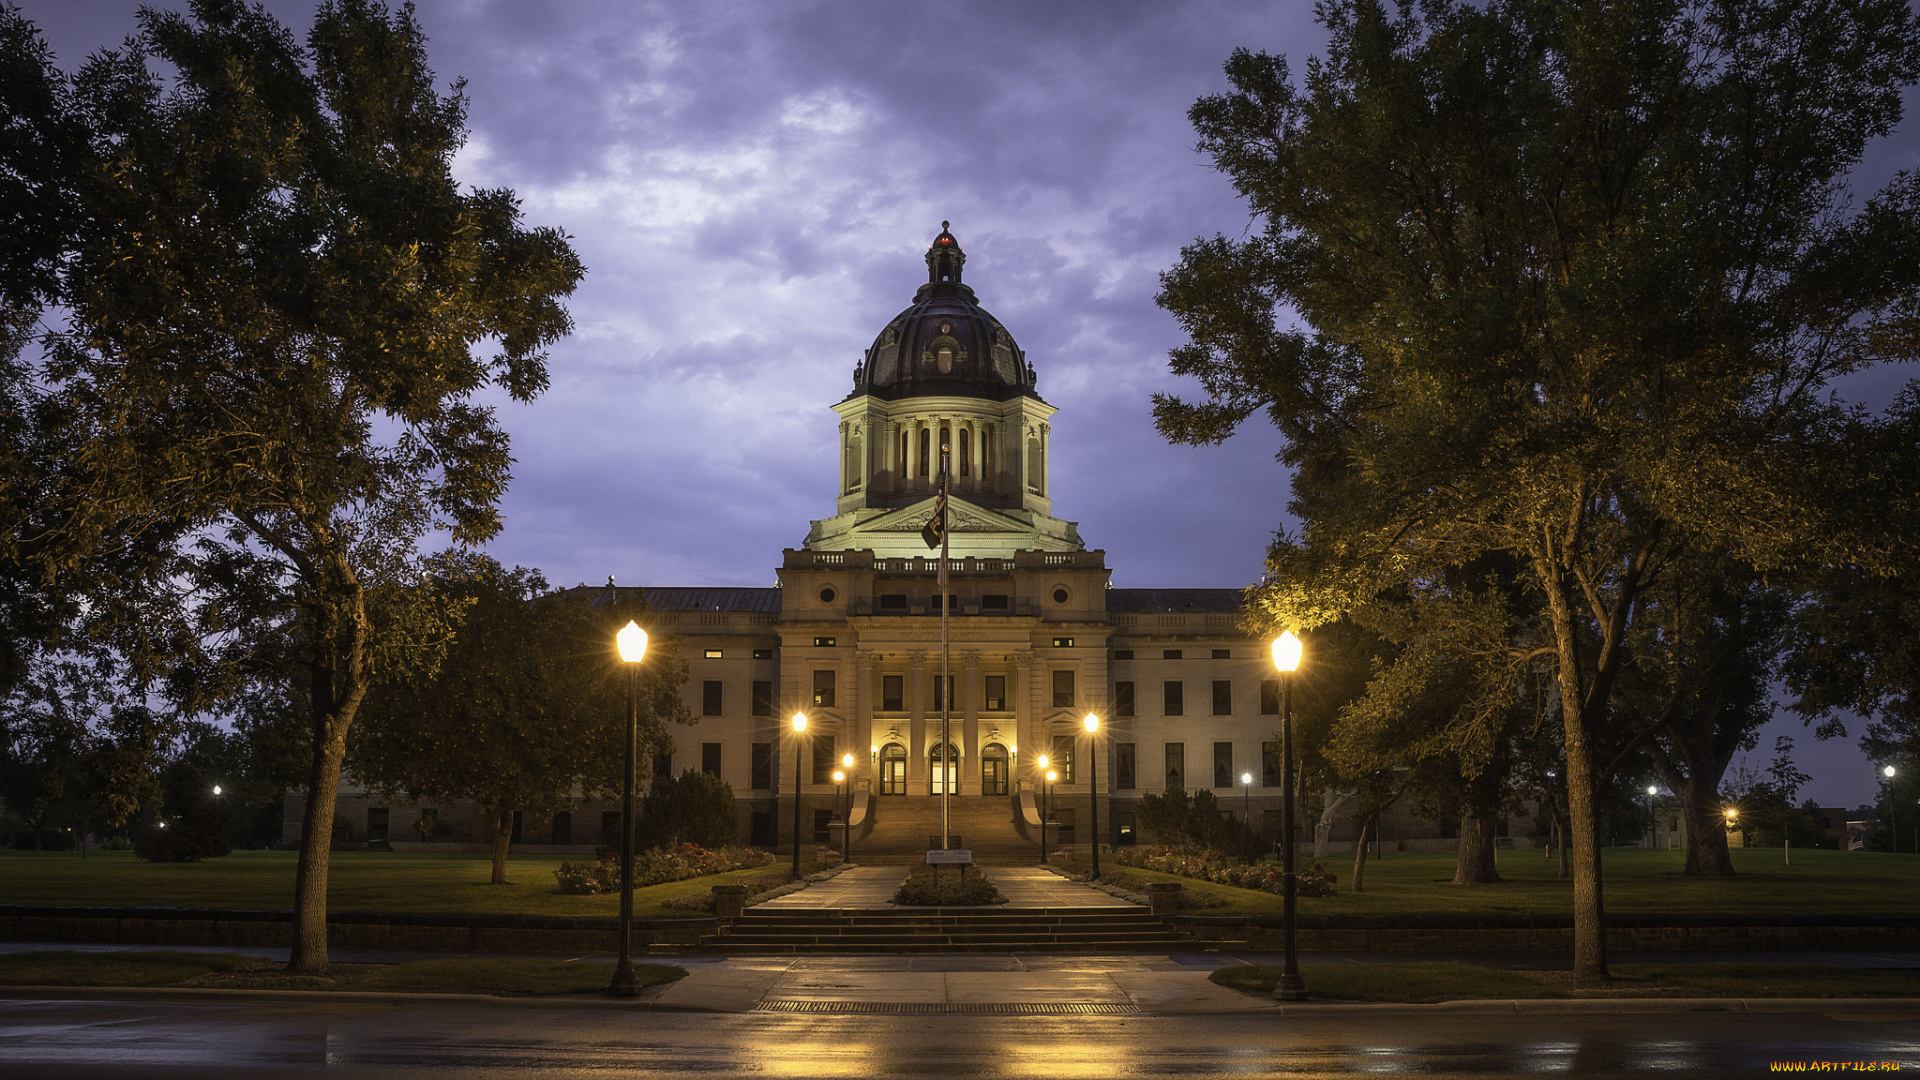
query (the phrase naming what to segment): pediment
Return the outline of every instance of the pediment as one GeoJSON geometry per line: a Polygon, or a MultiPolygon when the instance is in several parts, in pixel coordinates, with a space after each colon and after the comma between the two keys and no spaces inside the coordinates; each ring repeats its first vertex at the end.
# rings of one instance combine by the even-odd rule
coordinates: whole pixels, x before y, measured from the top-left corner
{"type": "MultiPolygon", "coordinates": [[[[1032,527],[1026,523],[998,512],[977,506],[957,497],[949,497],[948,526],[950,532],[999,533],[1023,533],[1032,531],[1032,527]]],[[[918,533],[924,529],[933,516],[937,498],[930,497],[922,501],[862,523],[855,531],[862,532],[889,532],[918,533]]]]}

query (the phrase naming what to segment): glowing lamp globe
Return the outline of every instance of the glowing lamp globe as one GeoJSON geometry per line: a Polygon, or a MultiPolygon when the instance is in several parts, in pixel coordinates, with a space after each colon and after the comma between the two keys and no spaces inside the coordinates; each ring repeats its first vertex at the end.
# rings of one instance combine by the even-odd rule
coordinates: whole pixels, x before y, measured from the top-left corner
{"type": "Polygon", "coordinates": [[[791,721],[792,727],[795,732],[804,732],[808,723],[808,719],[804,712],[796,712],[791,721]]]}
{"type": "Polygon", "coordinates": [[[1303,650],[1301,641],[1289,630],[1283,632],[1272,644],[1273,661],[1277,670],[1284,672],[1292,672],[1298,669],[1303,650]]]}
{"type": "Polygon", "coordinates": [[[632,620],[616,634],[617,647],[622,660],[628,663],[640,663],[643,659],[648,645],[648,634],[632,620]]]}

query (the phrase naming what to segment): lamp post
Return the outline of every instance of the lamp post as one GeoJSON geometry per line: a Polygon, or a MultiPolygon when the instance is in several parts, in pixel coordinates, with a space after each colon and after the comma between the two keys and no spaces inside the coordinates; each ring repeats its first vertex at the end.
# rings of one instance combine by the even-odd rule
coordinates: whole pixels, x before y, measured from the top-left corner
{"type": "Polygon", "coordinates": [[[1053,821],[1052,808],[1052,788],[1058,777],[1057,771],[1049,768],[1045,774],[1045,799],[1042,820],[1042,863],[1047,862],[1046,847],[1046,828],[1053,821]]]}
{"type": "Polygon", "coordinates": [[[1730,845],[1730,834],[1734,831],[1738,821],[1738,808],[1729,807],[1723,810],[1725,831],[1728,835],[1730,845]]]}
{"type": "Polygon", "coordinates": [[[1900,848],[1897,829],[1897,793],[1894,789],[1895,766],[1889,764],[1883,767],[1883,773],[1888,783],[1888,801],[1890,821],[1890,848],[1893,853],[1898,853],[1900,848]]]}
{"type": "Polygon", "coordinates": [[[1101,872],[1099,859],[1100,831],[1098,814],[1097,757],[1097,737],[1100,720],[1097,715],[1090,712],[1084,717],[1083,724],[1089,736],[1088,764],[1089,768],[1092,873],[1089,880],[1098,880],[1101,872]]]}
{"type": "Polygon", "coordinates": [[[1049,758],[1047,754],[1039,754],[1036,763],[1036,774],[1039,786],[1037,800],[1040,822],[1041,835],[1040,844],[1040,864],[1045,865],[1047,860],[1046,844],[1047,805],[1046,800],[1047,782],[1050,777],[1048,770],[1049,758]]]}
{"type": "Polygon", "coordinates": [[[1250,801],[1250,789],[1252,777],[1250,772],[1243,772],[1241,779],[1243,786],[1243,811],[1248,827],[1252,828],[1250,801]]]}
{"type": "Polygon", "coordinates": [[[637,729],[637,670],[645,655],[648,639],[647,633],[632,620],[616,634],[617,649],[627,673],[628,697],[624,754],[621,840],[621,883],[618,956],[615,970],[606,991],[609,996],[633,997],[638,990],[631,961],[630,946],[632,914],[634,819],[634,792],[636,781],[637,729]]]}
{"type": "Polygon", "coordinates": [[[851,863],[851,802],[852,770],[855,756],[849,752],[843,754],[842,763],[848,777],[846,791],[846,809],[843,819],[845,823],[843,830],[843,857],[846,862],[851,863]]]}
{"type": "Polygon", "coordinates": [[[846,818],[841,808],[843,799],[846,774],[843,770],[836,769],[832,774],[832,779],[835,786],[834,797],[834,810],[840,819],[843,835],[842,853],[844,858],[845,838],[847,834],[846,818]]]}
{"type": "Polygon", "coordinates": [[[1302,652],[1300,640],[1290,630],[1282,633],[1272,644],[1272,655],[1276,669],[1280,674],[1282,694],[1281,721],[1281,782],[1283,790],[1282,834],[1284,843],[1283,868],[1283,899],[1284,943],[1283,972],[1273,993],[1279,1000],[1298,1001],[1307,999],[1308,994],[1298,970],[1296,945],[1297,933],[1294,821],[1294,802],[1291,741],[1291,676],[1298,668],[1302,652]]]}
{"type": "Polygon", "coordinates": [[[1650,823],[1648,848],[1652,850],[1657,844],[1658,823],[1657,812],[1655,805],[1658,789],[1657,785],[1649,785],[1646,790],[1648,796],[1649,818],[1650,823]]]}
{"type": "Polygon", "coordinates": [[[792,865],[791,870],[793,877],[798,878],[800,871],[800,835],[801,757],[803,748],[801,736],[807,727],[808,719],[803,712],[796,712],[792,718],[791,723],[795,736],[796,756],[793,814],[792,865]]]}

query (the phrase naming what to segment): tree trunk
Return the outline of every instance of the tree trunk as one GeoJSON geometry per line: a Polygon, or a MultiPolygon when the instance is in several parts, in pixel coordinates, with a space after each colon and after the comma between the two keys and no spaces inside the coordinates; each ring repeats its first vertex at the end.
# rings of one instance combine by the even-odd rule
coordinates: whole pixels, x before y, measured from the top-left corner
{"type": "Polygon", "coordinates": [[[1367,857],[1367,846],[1372,827],[1370,820],[1361,823],[1361,828],[1356,846],[1354,864],[1351,882],[1351,891],[1359,893],[1364,891],[1364,874],[1367,857]]]}
{"type": "Polygon", "coordinates": [[[1326,856],[1325,848],[1330,836],[1336,811],[1354,796],[1354,792],[1340,792],[1330,787],[1322,790],[1322,809],[1315,827],[1314,840],[1314,857],[1318,859],[1326,856]]]}
{"type": "Polygon", "coordinates": [[[1675,789],[1681,801],[1685,824],[1686,851],[1683,875],[1697,877],[1726,877],[1735,874],[1728,848],[1724,819],[1718,805],[1718,792],[1711,789],[1706,777],[1688,777],[1688,782],[1675,789]],[[1699,788],[1710,788],[1703,792],[1699,788]]]}
{"type": "Polygon", "coordinates": [[[498,885],[506,884],[505,868],[511,839],[512,810],[507,810],[495,811],[491,874],[491,884],[498,885]]]}
{"type": "Polygon", "coordinates": [[[314,975],[328,971],[327,900],[331,836],[345,747],[343,738],[324,742],[316,740],[310,772],[294,898],[294,930],[288,971],[314,975]]]}
{"type": "Polygon", "coordinates": [[[1501,881],[1494,863],[1497,822],[1492,816],[1463,816],[1460,827],[1456,875],[1452,884],[1489,884],[1501,881]]]}

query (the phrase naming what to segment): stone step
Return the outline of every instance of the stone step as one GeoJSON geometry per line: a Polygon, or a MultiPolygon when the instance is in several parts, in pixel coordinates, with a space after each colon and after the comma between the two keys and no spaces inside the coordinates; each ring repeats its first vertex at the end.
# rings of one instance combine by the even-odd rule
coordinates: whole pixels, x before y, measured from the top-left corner
{"type": "MultiPolygon", "coordinates": [[[[744,944],[724,943],[702,944],[702,951],[721,955],[846,954],[909,954],[1034,953],[1048,954],[1067,953],[1073,954],[1201,952],[1224,951],[1247,948],[1246,942],[1178,940],[1115,943],[1105,941],[1082,943],[1039,941],[998,942],[974,941],[953,944],[929,942],[922,938],[911,942],[868,945],[837,942],[813,944],[744,944]]],[[[674,950],[661,950],[665,954],[674,950]]]]}

